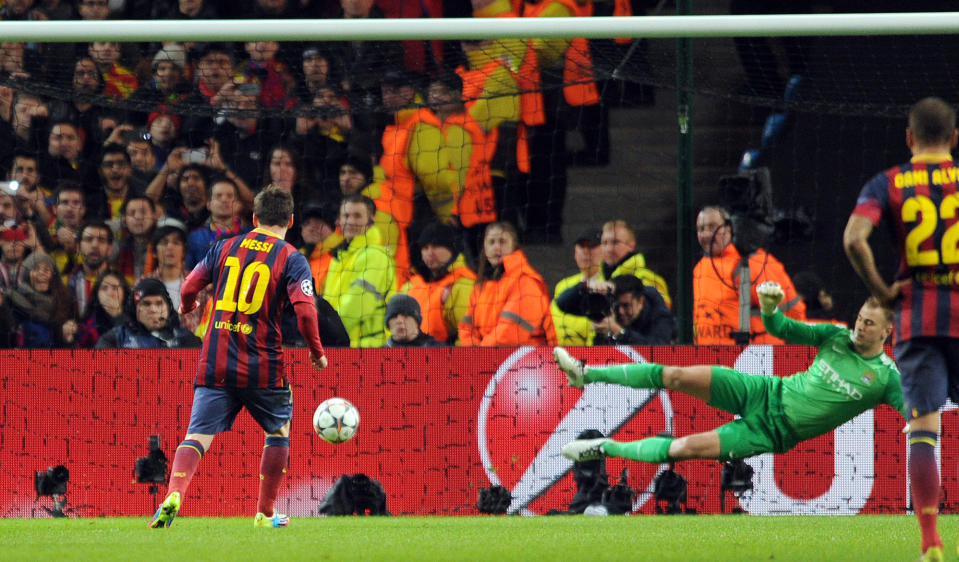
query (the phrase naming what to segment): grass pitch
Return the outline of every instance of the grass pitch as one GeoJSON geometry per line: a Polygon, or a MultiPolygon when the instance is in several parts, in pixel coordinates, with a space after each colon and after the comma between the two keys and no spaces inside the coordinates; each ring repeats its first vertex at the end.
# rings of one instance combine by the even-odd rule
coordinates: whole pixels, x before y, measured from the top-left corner
{"type": "MultiPolygon", "coordinates": [[[[914,560],[918,555],[918,528],[913,516],[901,515],[834,517],[756,517],[740,515],[712,516],[703,515],[618,517],[557,516],[551,517],[474,517],[294,518],[287,529],[253,529],[252,518],[177,518],[170,529],[147,529],[148,518],[120,518],[0,520],[0,560],[285,560],[583,560],[765,560],[788,561],[843,560],[897,561],[914,560]]],[[[940,529],[946,544],[947,559],[954,559],[959,517],[940,517],[940,529]]]]}

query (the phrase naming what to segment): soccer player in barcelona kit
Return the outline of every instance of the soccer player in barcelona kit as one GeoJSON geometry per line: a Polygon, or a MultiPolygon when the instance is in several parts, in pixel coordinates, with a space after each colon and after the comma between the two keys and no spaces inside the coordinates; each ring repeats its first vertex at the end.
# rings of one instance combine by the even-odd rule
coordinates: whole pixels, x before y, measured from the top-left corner
{"type": "Polygon", "coordinates": [[[633,442],[617,442],[607,438],[574,440],[563,447],[562,454],[575,461],[593,460],[604,456],[625,458],[657,464],[690,459],[715,459],[725,461],[744,458],[764,453],[784,453],[802,441],[826,433],[867,410],[884,403],[902,412],[902,400],[899,373],[894,363],[883,351],[883,345],[892,330],[892,310],[882,307],[876,299],[867,300],[860,310],[853,330],[830,324],[809,325],[788,318],[777,308],[785,294],[777,282],[764,282],[757,287],[764,325],[770,334],[787,342],[818,347],[818,352],[809,370],[784,378],[751,375],[721,366],[674,367],[650,363],[589,367],[572,357],[561,347],[554,348],[554,357],[574,387],[601,382],[640,388],[675,390],[703,400],[713,407],[742,416],[713,430],[678,438],[657,436],[633,442]]]}
{"type": "Polygon", "coordinates": [[[876,298],[895,307],[895,357],[902,370],[902,381],[909,436],[909,472],[914,510],[920,525],[922,560],[944,560],[942,541],[936,528],[940,493],[939,468],[935,453],[940,427],[939,411],[948,397],[959,403],[959,196],[956,191],[959,174],[950,153],[957,145],[956,113],[952,107],[941,99],[929,97],[919,101],[910,110],[905,141],[913,156],[910,161],[877,174],[862,189],[844,232],[844,247],[853,267],[876,298]],[[899,269],[892,284],[887,284],[878,272],[868,238],[884,217],[892,230],[900,258],[899,269]]]}
{"type": "Polygon", "coordinates": [[[150,522],[150,528],[169,527],[179,511],[183,497],[203,455],[216,434],[230,429],[237,414],[244,406],[267,434],[261,462],[257,513],[254,520],[254,527],[281,527],[289,525],[289,518],[274,511],[274,503],[289,460],[289,431],[292,414],[292,396],[289,373],[285,371],[280,325],[283,310],[287,301],[293,304],[299,328],[310,350],[310,361],[317,371],[328,365],[319,336],[311,273],[305,257],[283,239],[292,222],[293,200],[288,191],[270,186],[260,192],[254,200],[253,221],[256,228],[249,233],[217,242],[184,281],[181,291],[181,314],[195,309],[197,293],[209,283],[213,283],[215,306],[203,346],[194,384],[194,398],[188,430],[174,457],[167,495],[150,522]]]}

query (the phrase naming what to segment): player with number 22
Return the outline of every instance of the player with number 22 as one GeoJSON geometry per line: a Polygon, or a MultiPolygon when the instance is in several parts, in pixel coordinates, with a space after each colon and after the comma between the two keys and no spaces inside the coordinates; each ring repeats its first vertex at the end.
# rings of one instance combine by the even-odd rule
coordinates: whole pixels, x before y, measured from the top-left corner
{"type": "Polygon", "coordinates": [[[895,307],[895,357],[901,369],[909,436],[909,471],[913,506],[920,526],[922,559],[935,562],[944,559],[943,545],[937,529],[937,518],[940,499],[939,464],[936,453],[940,424],[939,411],[948,397],[959,402],[959,195],[957,191],[959,172],[950,153],[957,145],[956,114],[954,108],[940,98],[928,97],[917,102],[910,110],[905,139],[912,156],[909,162],[881,172],[868,181],[862,189],[844,233],[844,247],[852,265],[873,295],[885,304],[895,307]],[[879,273],[867,238],[884,218],[891,229],[900,259],[898,271],[892,284],[887,284],[879,273]]]}

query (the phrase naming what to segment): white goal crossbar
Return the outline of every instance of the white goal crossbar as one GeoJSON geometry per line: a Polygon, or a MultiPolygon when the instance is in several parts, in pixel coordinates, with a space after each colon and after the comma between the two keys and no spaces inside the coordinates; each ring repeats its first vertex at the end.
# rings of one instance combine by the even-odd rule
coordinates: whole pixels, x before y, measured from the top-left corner
{"type": "Polygon", "coordinates": [[[959,30],[959,12],[919,12],[909,13],[774,15],[736,15],[608,17],[600,18],[511,18],[383,19],[348,20],[338,19],[244,20],[136,20],[20,22],[0,21],[0,41],[50,42],[99,41],[242,41],[251,39],[301,41],[365,39],[374,40],[424,39],[477,39],[539,37],[592,38],[636,37],[655,38],[698,37],[952,34],[959,30]]]}

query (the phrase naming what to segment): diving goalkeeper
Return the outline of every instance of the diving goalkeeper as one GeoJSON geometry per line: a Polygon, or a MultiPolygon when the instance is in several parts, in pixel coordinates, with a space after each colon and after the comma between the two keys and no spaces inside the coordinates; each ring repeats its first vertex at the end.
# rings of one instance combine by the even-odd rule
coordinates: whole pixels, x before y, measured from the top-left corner
{"type": "Polygon", "coordinates": [[[695,459],[734,460],[769,452],[784,453],[801,442],[832,430],[866,410],[885,402],[904,415],[899,372],[892,359],[883,352],[883,345],[892,330],[893,312],[871,297],[861,306],[853,331],[830,324],[809,325],[786,318],[777,308],[785,295],[777,283],[767,281],[757,287],[764,325],[770,334],[791,343],[817,346],[818,352],[809,370],[784,378],[751,375],[721,366],[674,367],[650,363],[588,367],[560,347],[554,348],[554,357],[560,369],[566,373],[570,386],[581,387],[589,383],[602,382],[638,388],[675,390],[700,399],[714,407],[742,417],[710,431],[678,438],[657,436],[633,442],[618,442],[608,438],[582,439],[568,443],[561,449],[564,456],[575,461],[585,461],[607,456],[656,463],[695,459]]]}

